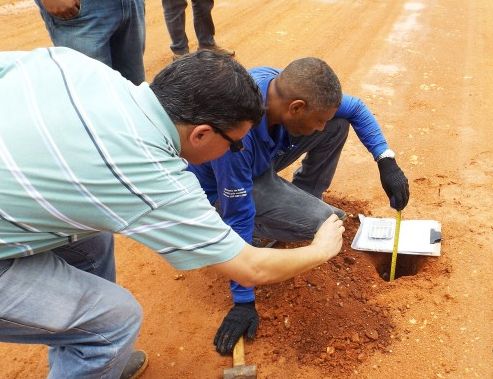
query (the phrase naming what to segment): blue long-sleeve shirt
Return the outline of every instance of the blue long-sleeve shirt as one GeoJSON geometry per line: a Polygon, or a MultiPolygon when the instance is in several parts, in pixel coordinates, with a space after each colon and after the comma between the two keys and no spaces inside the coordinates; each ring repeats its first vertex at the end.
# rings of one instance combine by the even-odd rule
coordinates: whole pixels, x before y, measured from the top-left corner
{"type": "MultiPolygon", "coordinates": [[[[291,141],[287,131],[283,126],[276,128],[274,136],[269,135],[267,118],[265,114],[260,123],[243,138],[244,148],[241,152],[234,153],[228,152],[218,159],[201,165],[189,165],[189,170],[195,173],[208,197],[209,201],[213,204],[219,201],[221,216],[225,222],[229,225],[246,241],[251,243],[253,238],[255,207],[252,190],[254,179],[262,174],[269,168],[274,157],[291,146],[291,141]]],[[[347,119],[351,124],[359,139],[375,158],[389,147],[382,133],[379,125],[372,113],[360,99],[347,95],[343,95],[342,101],[334,117],[347,119]]],[[[267,93],[270,82],[282,71],[269,67],[257,67],[248,71],[259,87],[265,103],[267,97],[267,93]]],[[[234,282],[230,282],[234,302],[249,302],[255,299],[254,288],[245,288],[234,282]]]]}

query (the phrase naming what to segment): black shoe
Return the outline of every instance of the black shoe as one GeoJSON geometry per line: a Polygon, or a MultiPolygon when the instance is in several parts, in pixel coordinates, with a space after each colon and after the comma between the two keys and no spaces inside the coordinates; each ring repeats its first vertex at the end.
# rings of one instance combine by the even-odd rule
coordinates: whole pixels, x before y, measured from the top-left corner
{"type": "Polygon", "coordinates": [[[119,379],[135,379],[139,377],[144,371],[147,367],[148,363],[148,359],[147,355],[144,351],[140,350],[135,350],[137,351],[133,351],[119,379]]]}

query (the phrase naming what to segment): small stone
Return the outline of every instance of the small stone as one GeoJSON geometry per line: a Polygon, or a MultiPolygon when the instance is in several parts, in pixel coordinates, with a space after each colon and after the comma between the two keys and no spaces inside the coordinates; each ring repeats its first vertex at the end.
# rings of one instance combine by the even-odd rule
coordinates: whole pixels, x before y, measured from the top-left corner
{"type": "Polygon", "coordinates": [[[290,329],[291,325],[289,318],[290,317],[285,317],[284,320],[284,325],[286,329],[290,329]]]}
{"type": "Polygon", "coordinates": [[[346,256],[344,258],[344,262],[349,265],[352,265],[356,263],[356,259],[354,257],[346,256]]]}
{"type": "Polygon", "coordinates": [[[335,349],[340,350],[345,350],[346,348],[345,344],[341,342],[335,342],[333,345],[335,349]]]}
{"type": "Polygon", "coordinates": [[[369,339],[373,340],[377,340],[379,337],[378,332],[374,329],[370,329],[366,331],[365,330],[365,334],[369,339]]]}
{"type": "Polygon", "coordinates": [[[360,342],[359,334],[358,333],[353,331],[351,334],[350,338],[352,342],[356,343],[360,342]]]}
{"type": "Polygon", "coordinates": [[[335,350],[335,348],[331,346],[328,346],[326,349],[327,354],[331,355],[334,354],[335,350]]]}
{"type": "Polygon", "coordinates": [[[182,274],[176,274],[178,275],[174,275],[174,280],[184,280],[185,278],[186,277],[182,274]]]}

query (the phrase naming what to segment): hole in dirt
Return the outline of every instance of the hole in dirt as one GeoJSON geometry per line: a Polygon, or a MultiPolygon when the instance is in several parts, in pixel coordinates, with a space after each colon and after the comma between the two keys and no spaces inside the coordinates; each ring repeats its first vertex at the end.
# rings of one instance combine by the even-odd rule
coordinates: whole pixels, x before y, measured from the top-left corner
{"type": "MultiPolygon", "coordinates": [[[[427,258],[422,256],[399,254],[397,258],[394,280],[404,276],[415,276],[422,270],[427,258]]],[[[372,260],[379,275],[383,280],[388,281],[390,280],[391,261],[393,255],[386,253],[372,253],[372,260]]]]}

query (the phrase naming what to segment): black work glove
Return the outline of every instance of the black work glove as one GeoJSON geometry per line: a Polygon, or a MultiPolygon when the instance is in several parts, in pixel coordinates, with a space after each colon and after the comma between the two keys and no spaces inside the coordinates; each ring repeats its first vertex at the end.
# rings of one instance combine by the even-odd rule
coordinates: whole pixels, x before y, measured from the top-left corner
{"type": "Polygon", "coordinates": [[[236,303],[230,310],[224,319],[215,336],[214,340],[214,344],[216,347],[216,351],[223,355],[231,354],[236,343],[242,335],[246,332],[246,338],[250,340],[254,338],[259,324],[259,319],[258,314],[255,308],[255,301],[247,303],[236,303]]]}
{"type": "Polygon", "coordinates": [[[382,186],[386,193],[390,201],[390,206],[399,211],[405,208],[409,199],[409,187],[407,178],[397,164],[395,158],[384,158],[377,162],[379,169],[382,186]]]}

